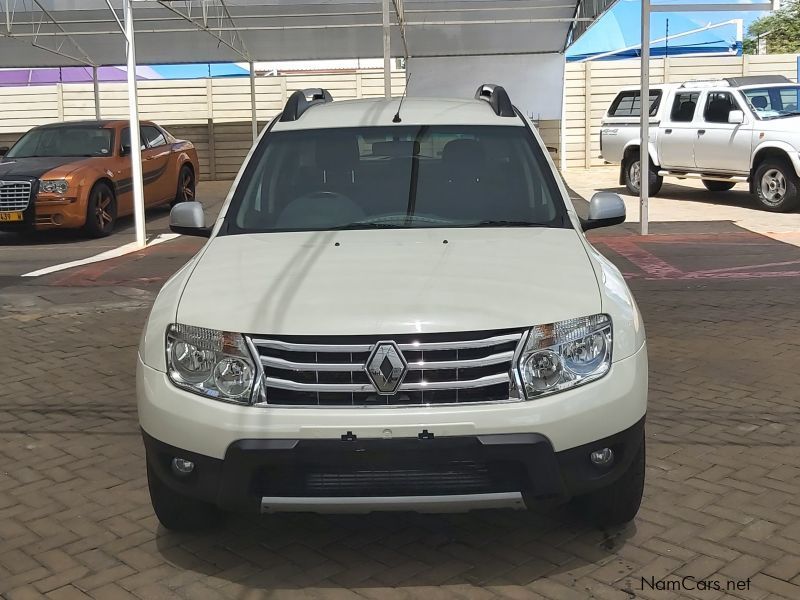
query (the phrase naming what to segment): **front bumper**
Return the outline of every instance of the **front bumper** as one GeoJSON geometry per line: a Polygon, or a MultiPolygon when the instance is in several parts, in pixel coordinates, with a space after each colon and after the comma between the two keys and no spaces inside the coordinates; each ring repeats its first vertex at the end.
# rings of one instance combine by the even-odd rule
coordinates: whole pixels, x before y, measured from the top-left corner
{"type": "Polygon", "coordinates": [[[218,459],[223,459],[232,443],[247,439],[278,440],[308,439],[337,440],[349,431],[359,439],[414,438],[425,428],[438,438],[517,433],[521,434],[536,433],[545,437],[557,452],[583,445],[615,434],[633,425],[645,415],[647,402],[647,352],[644,344],[634,355],[614,363],[606,376],[594,382],[559,393],[529,401],[492,402],[437,406],[365,407],[257,407],[228,404],[178,389],[168,380],[167,375],[146,365],[138,358],[137,385],[139,420],[143,430],[160,441],[191,452],[218,459]]]}
{"type": "Polygon", "coordinates": [[[528,503],[541,500],[564,499],[610,485],[625,472],[643,441],[644,417],[632,426],[614,435],[568,450],[556,453],[547,437],[535,433],[393,439],[354,439],[345,435],[340,439],[254,439],[238,440],[229,446],[223,459],[213,458],[168,445],[143,432],[148,462],[154,475],[175,492],[215,504],[225,509],[245,512],[355,508],[361,510],[405,508],[450,510],[462,503],[483,506],[516,496],[528,503]],[[590,452],[611,447],[615,461],[609,466],[598,466],[589,461],[590,452]],[[192,461],[194,468],[190,474],[178,474],[171,467],[173,457],[192,461]]]}

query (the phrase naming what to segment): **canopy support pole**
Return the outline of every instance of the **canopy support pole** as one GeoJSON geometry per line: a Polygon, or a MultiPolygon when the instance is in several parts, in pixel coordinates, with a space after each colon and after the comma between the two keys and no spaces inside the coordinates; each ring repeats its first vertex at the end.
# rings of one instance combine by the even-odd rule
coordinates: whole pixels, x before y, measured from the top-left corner
{"type": "Polygon", "coordinates": [[[383,57],[384,79],[384,93],[386,99],[390,99],[392,95],[391,57],[390,17],[390,0],[382,0],[383,32],[383,57]]]}
{"type": "Polygon", "coordinates": [[[649,229],[649,216],[648,212],[649,192],[649,175],[650,171],[649,160],[649,78],[650,46],[650,0],[641,0],[641,44],[640,85],[641,90],[640,103],[640,128],[641,132],[640,145],[640,217],[641,235],[648,235],[649,229]]]}
{"type": "Polygon", "coordinates": [[[136,242],[140,248],[146,245],[144,198],[144,190],[142,170],[141,142],[136,74],[135,36],[132,4],[132,0],[123,0],[125,35],[127,42],[127,74],[130,138],[130,153],[133,189],[133,199],[136,242]]]}
{"type": "Polygon", "coordinates": [[[99,94],[98,68],[96,67],[92,67],[93,85],[94,99],[95,117],[97,121],[101,121],[100,95],[99,94]]]}
{"type": "Polygon", "coordinates": [[[253,62],[249,62],[250,76],[250,90],[251,112],[252,137],[254,143],[258,137],[258,126],[257,117],[256,96],[255,69],[253,62]]]}

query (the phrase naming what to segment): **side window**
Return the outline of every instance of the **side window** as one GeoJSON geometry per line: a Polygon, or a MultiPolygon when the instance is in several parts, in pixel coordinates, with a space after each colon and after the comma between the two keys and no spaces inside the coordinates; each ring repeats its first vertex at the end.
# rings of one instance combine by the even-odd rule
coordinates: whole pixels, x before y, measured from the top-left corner
{"type": "Polygon", "coordinates": [[[710,92],[707,96],[703,115],[706,122],[713,123],[728,123],[729,115],[730,111],[738,108],[731,94],[727,92],[710,92]]]}
{"type": "Polygon", "coordinates": [[[167,141],[163,133],[158,128],[151,126],[142,126],[141,129],[143,138],[147,145],[152,148],[166,145],[167,141]]]}
{"type": "Polygon", "coordinates": [[[678,92],[675,97],[670,116],[671,121],[676,122],[691,122],[693,119],[700,93],[698,92],[678,92]]]}
{"type": "MultiPolygon", "coordinates": [[[[608,112],[608,116],[613,117],[638,117],[641,113],[641,96],[640,91],[626,91],[620,93],[615,99],[608,112]]],[[[650,103],[650,116],[654,116],[656,113],[660,104],[662,94],[662,90],[651,90],[649,95],[650,103]]]]}
{"type": "MultiPolygon", "coordinates": [[[[123,147],[130,146],[130,128],[123,128],[121,135],[121,140],[120,145],[123,147]]],[[[140,149],[145,151],[146,147],[140,139],[140,149]]]]}

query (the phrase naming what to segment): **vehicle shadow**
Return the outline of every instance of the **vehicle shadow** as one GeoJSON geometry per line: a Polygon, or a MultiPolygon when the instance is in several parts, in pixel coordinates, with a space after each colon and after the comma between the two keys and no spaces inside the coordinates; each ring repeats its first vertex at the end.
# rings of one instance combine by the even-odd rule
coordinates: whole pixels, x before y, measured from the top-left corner
{"type": "MultiPolygon", "coordinates": [[[[96,246],[120,245],[129,241],[126,237],[134,230],[134,221],[133,216],[119,217],[114,233],[105,238],[90,238],[80,229],[54,229],[39,231],[17,232],[0,232],[0,246],[32,246],[72,244],[89,247],[96,246]]],[[[145,213],[145,221],[147,225],[148,233],[163,233],[169,231],[168,220],[170,206],[166,204],[148,208],[145,213]]]]}
{"type": "MultiPolygon", "coordinates": [[[[677,200],[709,205],[718,205],[751,209],[755,211],[762,211],[748,191],[746,184],[740,184],[728,191],[714,192],[709,191],[704,188],[698,188],[669,183],[664,183],[656,198],[666,200],[677,200]]],[[[628,197],[633,197],[625,186],[615,186],[602,189],[598,191],[613,192],[628,197]]]]}
{"type": "Polygon", "coordinates": [[[438,586],[525,586],[541,578],[607,563],[636,531],[635,524],[604,531],[592,527],[562,507],[536,511],[486,510],[459,514],[375,513],[363,515],[335,515],[299,514],[267,515],[257,518],[231,517],[225,526],[202,534],[177,534],[158,527],[157,549],[165,560],[177,567],[230,582],[241,598],[249,589],[300,590],[309,588],[326,589],[438,586]]]}

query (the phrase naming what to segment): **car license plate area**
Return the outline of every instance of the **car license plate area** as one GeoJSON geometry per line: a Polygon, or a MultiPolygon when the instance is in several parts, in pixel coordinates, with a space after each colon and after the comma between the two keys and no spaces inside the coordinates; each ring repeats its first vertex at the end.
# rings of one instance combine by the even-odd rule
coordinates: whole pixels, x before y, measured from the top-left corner
{"type": "Polygon", "coordinates": [[[20,211],[15,211],[13,212],[0,212],[0,222],[17,222],[23,220],[23,213],[20,211]]]}

